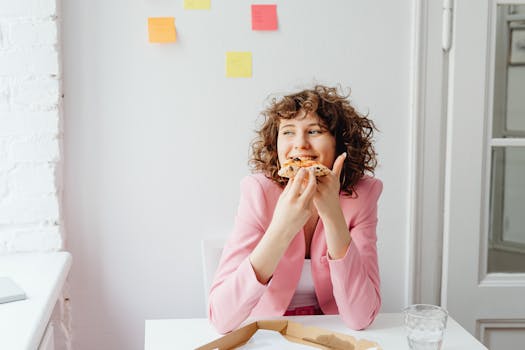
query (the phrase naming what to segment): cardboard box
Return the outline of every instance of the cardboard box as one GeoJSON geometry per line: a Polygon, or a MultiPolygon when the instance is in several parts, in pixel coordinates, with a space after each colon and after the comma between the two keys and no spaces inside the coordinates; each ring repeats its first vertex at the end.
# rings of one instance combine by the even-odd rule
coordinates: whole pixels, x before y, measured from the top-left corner
{"type": "Polygon", "coordinates": [[[374,349],[381,350],[381,347],[377,343],[363,339],[359,340],[349,335],[334,332],[324,329],[316,327],[306,327],[299,323],[293,322],[286,320],[264,320],[251,323],[194,350],[213,350],[217,349],[222,350],[234,349],[248,342],[258,329],[271,330],[281,333],[288,341],[311,346],[315,348],[330,350],[357,350],[374,349]]]}

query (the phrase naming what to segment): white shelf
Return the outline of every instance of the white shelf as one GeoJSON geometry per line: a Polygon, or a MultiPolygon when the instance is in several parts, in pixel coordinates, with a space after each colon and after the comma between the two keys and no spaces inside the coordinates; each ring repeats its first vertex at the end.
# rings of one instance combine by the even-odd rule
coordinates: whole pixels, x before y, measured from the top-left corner
{"type": "Polygon", "coordinates": [[[0,342],[0,349],[37,349],[41,341],[71,265],[71,255],[67,252],[52,252],[50,253],[29,253],[11,254],[0,256],[0,276],[8,276],[25,291],[27,299],[8,303],[0,304],[0,327],[1,331],[0,342]]]}

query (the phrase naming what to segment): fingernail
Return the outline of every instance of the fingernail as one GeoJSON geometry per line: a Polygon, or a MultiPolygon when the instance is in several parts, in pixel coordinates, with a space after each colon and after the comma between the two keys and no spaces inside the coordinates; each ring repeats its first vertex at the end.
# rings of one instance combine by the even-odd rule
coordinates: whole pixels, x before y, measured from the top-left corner
{"type": "Polygon", "coordinates": [[[343,154],[342,152],[343,157],[346,158],[347,154],[345,151],[343,154]]]}

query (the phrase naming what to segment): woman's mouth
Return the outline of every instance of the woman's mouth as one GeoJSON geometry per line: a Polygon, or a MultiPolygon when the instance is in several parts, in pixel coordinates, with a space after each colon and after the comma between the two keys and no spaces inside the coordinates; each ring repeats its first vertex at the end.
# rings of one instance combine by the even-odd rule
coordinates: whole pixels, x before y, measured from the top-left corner
{"type": "Polygon", "coordinates": [[[293,155],[295,156],[288,157],[288,159],[299,160],[314,160],[318,157],[311,155],[293,155]]]}

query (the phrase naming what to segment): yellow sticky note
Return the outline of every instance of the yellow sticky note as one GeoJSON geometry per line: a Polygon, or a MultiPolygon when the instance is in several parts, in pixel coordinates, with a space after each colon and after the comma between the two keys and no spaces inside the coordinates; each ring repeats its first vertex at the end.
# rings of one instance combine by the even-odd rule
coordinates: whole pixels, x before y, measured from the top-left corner
{"type": "Polygon", "coordinates": [[[252,56],[251,52],[226,52],[226,77],[236,78],[237,77],[252,77],[252,56]]]}
{"type": "Polygon", "coordinates": [[[175,20],[174,17],[156,17],[152,18],[148,18],[149,43],[166,43],[175,42],[176,40],[175,20]]]}
{"type": "Polygon", "coordinates": [[[200,10],[206,10],[210,9],[211,4],[211,0],[184,0],[184,9],[189,10],[187,9],[200,10]]]}

